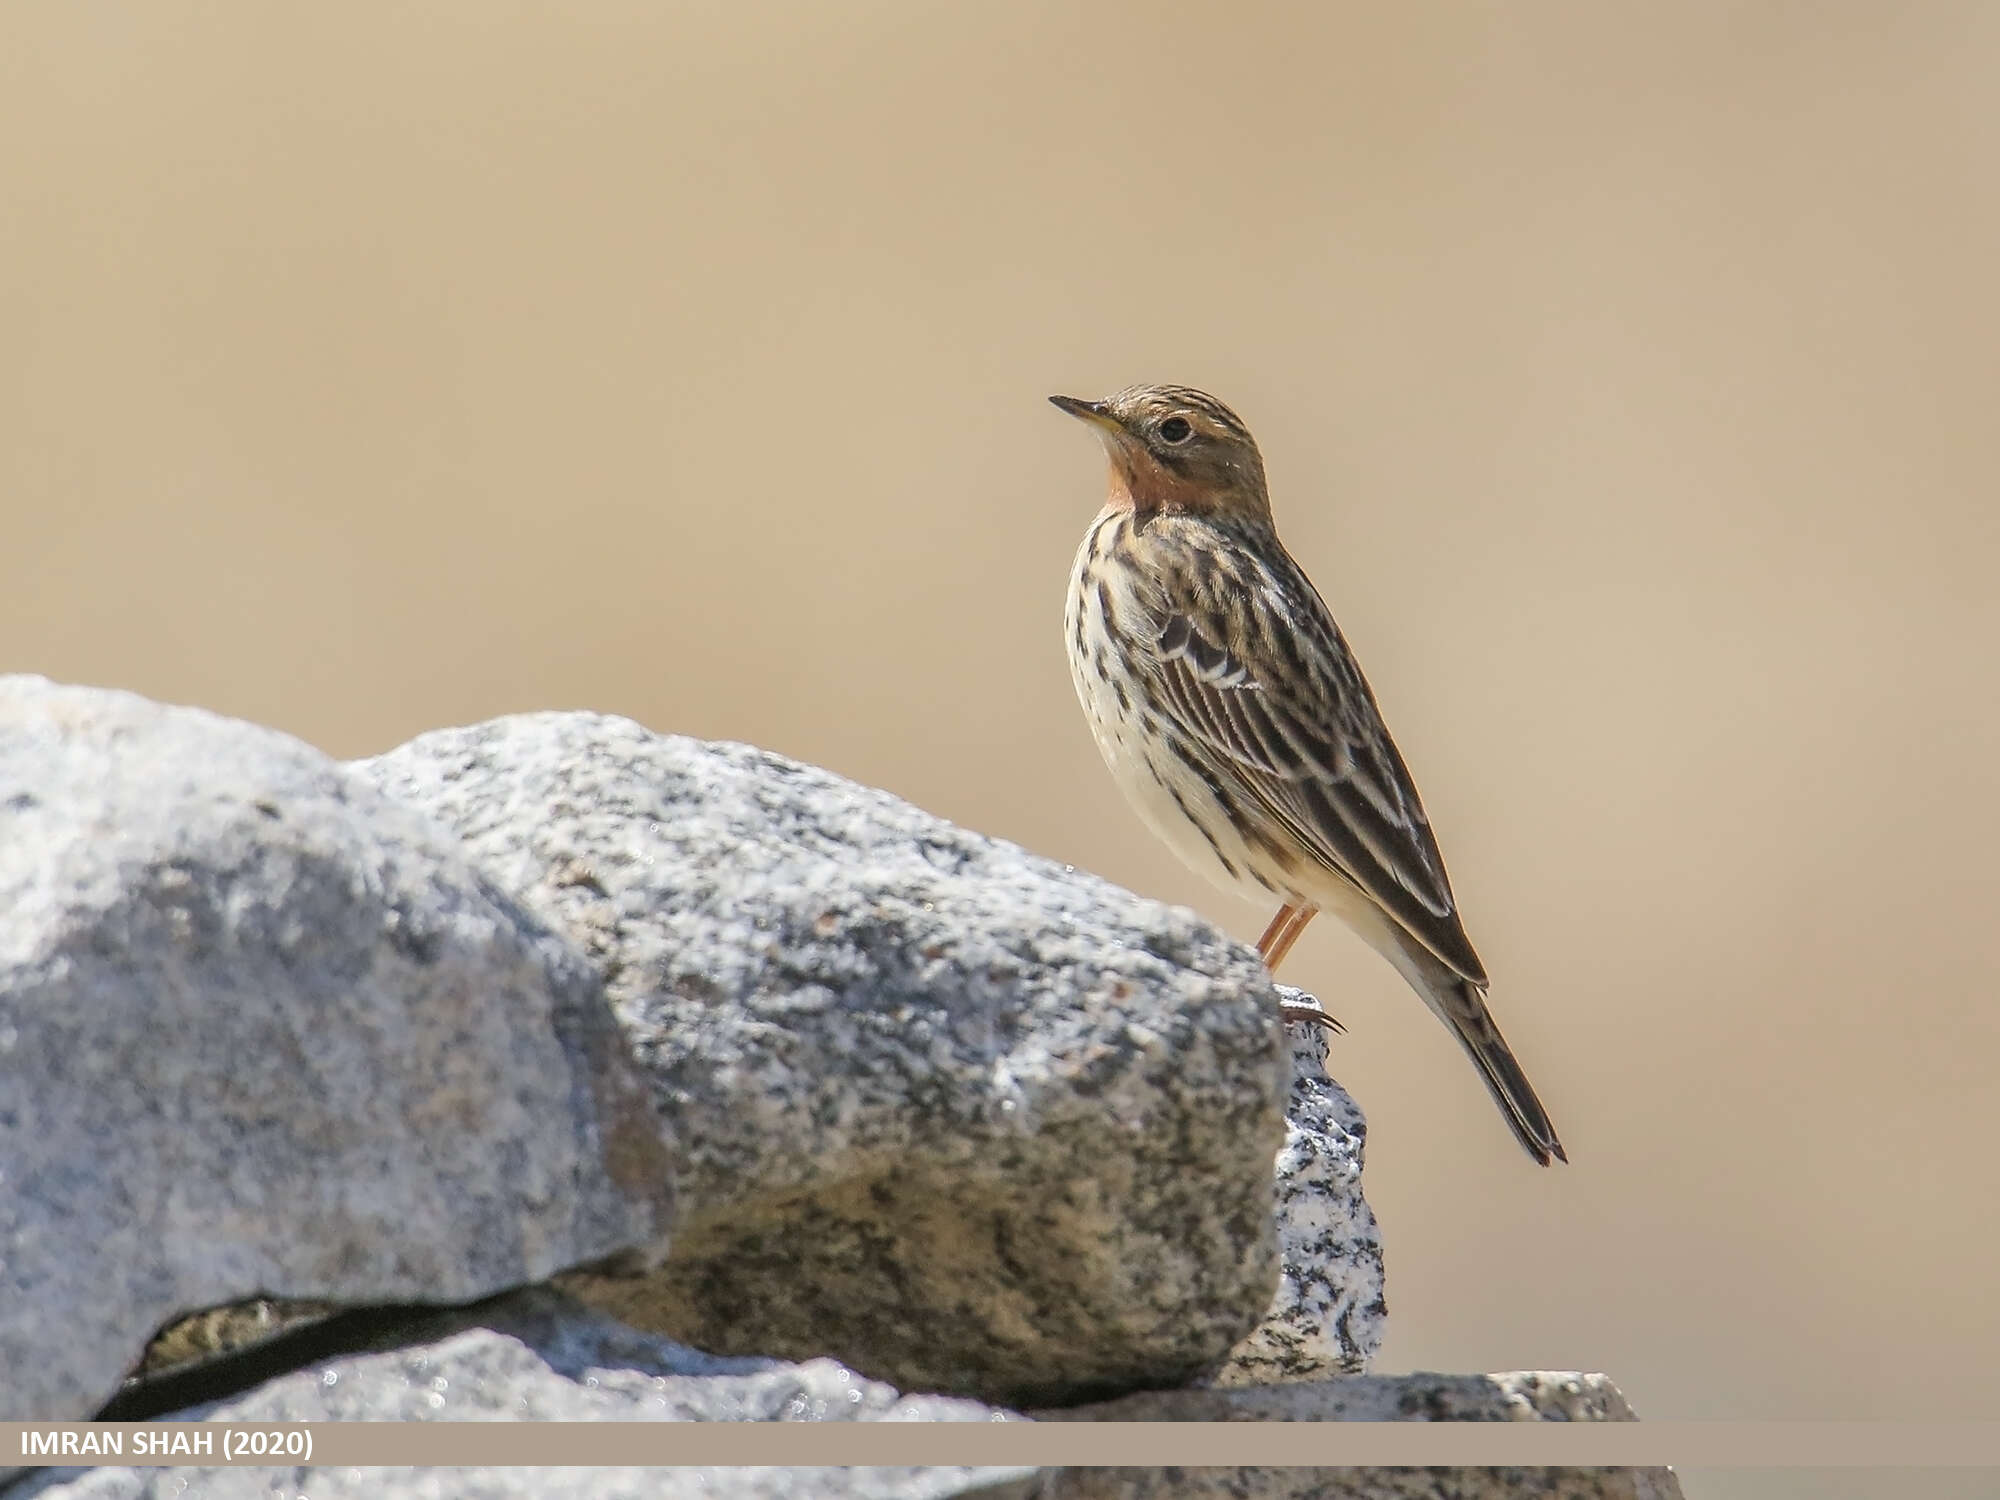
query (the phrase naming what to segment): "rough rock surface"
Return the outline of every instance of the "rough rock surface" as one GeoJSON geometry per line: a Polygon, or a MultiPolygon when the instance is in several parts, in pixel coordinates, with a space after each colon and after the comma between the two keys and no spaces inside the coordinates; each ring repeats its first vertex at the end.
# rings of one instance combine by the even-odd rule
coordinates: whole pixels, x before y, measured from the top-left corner
{"type": "Polygon", "coordinates": [[[1273,985],[1252,953],[1200,919],[935,818],[891,796],[753,748],[655,735],[626,720],[586,714],[539,714],[426,735],[354,770],[452,828],[490,875],[595,958],[632,1044],[679,1136],[680,1219],[670,1260],[648,1279],[581,1288],[623,1319],[708,1349],[802,1357],[830,1353],[895,1384],[1020,1403],[1176,1383],[1216,1364],[1269,1306],[1277,1278],[1271,1162],[1283,1143],[1288,1071],[1273,985]]]}
{"type": "Polygon", "coordinates": [[[269,1500],[279,1496],[310,1495],[313,1500],[1041,1500],[1033,1468],[755,1467],[722,1468],[676,1465],[669,1467],[315,1467],[308,1469],[238,1468],[112,1468],[42,1471],[52,1477],[6,1493],[11,1500],[31,1494],[51,1500],[269,1500]]]}
{"type": "Polygon", "coordinates": [[[716,1356],[621,1324],[548,1287],[535,1287],[472,1306],[422,1316],[381,1341],[385,1346],[308,1361],[251,1391],[197,1408],[202,1418],[268,1421],[983,1421],[1025,1419],[974,1401],[942,1396],[906,1396],[826,1358],[796,1364],[769,1358],[716,1356]]]}
{"type": "MultiPolygon", "coordinates": [[[[1195,1382],[1036,1414],[1048,1421],[1632,1421],[1609,1380],[1569,1374],[1317,1378],[1364,1362],[1382,1336],[1381,1243],[1359,1188],[1363,1119],[1324,1071],[1324,1035],[1276,1024],[1277,995],[1252,955],[1200,921],[927,816],[893,798],[753,749],[656,737],[622,719],[546,714],[442,733],[348,769],[277,733],[120,694],[0,677],[0,1308],[0,1417],[79,1417],[98,1407],[162,1321],[227,1302],[159,1356],[203,1355],[327,1309],[289,1298],[361,1306],[206,1365],[162,1371],[120,1393],[120,1415],[237,1421],[1014,1421],[1017,1413],[949,1396],[909,1396],[856,1372],[1024,1403],[1195,1382]],[[631,1319],[750,1358],[711,1355],[613,1321],[545,1287],[446,1312],[367,1304],[464,1301],[570,1268],[570,1279],[631,1319]],[[678,1175],[683,1223],[664,1265],[623,1284],[590,1268],[642,1269],[664,1255],[678,1175]]],[[[1168,1496],[1676,1499],[1668,1470],[1180,1468],[504,1468],[496,1445],[483,1469],[48,1469],[21,1476],[11,1496],[566,1496],[873,1496],[1052,1500],[1168,1496]]]]}
{"type": "MultiPolygon", "coordinates": [[[[239,1422],[479,1421],[988,1422],[1012,1416],[972,1401],[905,1395],[825,1359],[795,1365],[772,1359],[715,1357],[618,1324],[547,1290],[532,1290],[424,1321],[408,1331],[419,1343],[311,1362],[250,1392],[161,1418],[239,1422]]],[[[767,1500],[820,1496],[920,1500],[961,1496],[1003,1500],[1027,1496],[1031,1468],[442,1468],[426,1469],[106,1468],[38,1471],[7,1494],[81,1500],[197,1494],[222,1500],[265,1500],[273,1492],[362,1497],[644,1497],[649,1500],[725,1495],[767,1500]]]]}
{"type": "Polygon", "coordinates": [[[308,747],[273,731],[121,693],[0,678],[0,1307],[0,1418],[77,1418],[96,1411],[165,1320],[258,1293],[336,1301],[466,1300],[623,1252],[657,1253],[670,1219],[671,1164],[647,1096],[635,1083],[594,971],[575,951],[480,879],[442,832],[308,747]]]}
{"type": "MultiPolygon", "coordinates": [[[[250,1392],[173,1412],[170,1421],[853,1421],[993,1422],[1021,1420],[1013,1413],[953,1398],[903,1396],[825,1359],[795,1366],[768,1359],[718,1358],[621,1326],[546,1290],[533,1290],[472,1308],[433,1314],[394,1333],[391,1347],[314,1359],[250,1392]]],[[[1508,1468],[766,1468],[642,1470],[613,1468],[267,1469],[143,1469],[41,1470],[7,1493],[13,1497],[168,1497],[187,1492],[253,1500],[272,1491],[408,1500],[442,1496],[566,1496],[624,1500],[643,1496],[862,1497],[980,1496],[988,1500],[1150,1500],[1183,1495],[1251,1500],[1527,1500],[1679,1500],[1678,1487],[1668,1470],[1508,1468]]],[[[1326,1382],[1150,1394],[1037,1417],[1073,1421],[1631,1421],[1632,1411],[1609,1380],[1571,1373],[1519,1372],[1490,1376],[1350,1377],[1326,1382]]]]}
{"type": "Polygon", "coordinates": [[[315,1323],[338,1311],[332,1304],[309,1301],[285,1301],[262,1297],[204,1310],[167,1326],[151,1341],[135,1373],[148,1374],[210,1361],[231,1351],[263,1343],[291,1329],[315,1323]]]}
{"type": "MultiPolygon", "coordinates": [[[[1287,1025],[1292,1073],[1285,1143],[1276,1160],[1277,1216],[1282,1268],[1279,1289],[1263,1321],[1235,1347],[1212,1383],[1232,1386],[1319,1379],[1362,1371],[1381,1345],[1385,1323],[1382,1245],[1376,1222],[1361,1189],[1366,1126],[1361,1111],[1339,1085],[1327,1077],[1328,1032],[1315,1024],[1287,1025]]],[[[1280,986],[1287,1004],[1311,1001],[1303,992],[1280,986]]]]}
{"type": "Polygon", "coordinates": [[[1638,1419],[1615,1384],[1605,1375],[1570,1372],[1519,1371],[1464,1375],[1423,1372],[1401,1376],[1367,1375],[1255,1387],[1191,1389],[1137,1393],[1111,1401],[1032,1413],[1039,1420],[1110,1422],[1179,1421],[1333,1421],[1370,1422],[1633,1421],[1638,1419]]]}
{"type": "MultiPolygon", "coordinates": [[[[1620,1391],[1605,1375],[1519,1370],[1482,1376],[1421,1373],[1398,1376],[1360,1375],[1313,1382],[1141,1393],[1094,1405],[1031,1413],[1037,1420],[1073,1422],[1626,1422],[1638,1420],[1620,1391]]],[[[1680,1500],[1681,1492],[1673,1472],[1663,1468],[1268,1468],[1102,1468],[1045,1471],[1037,1500],[1336,1500],[1680,1500]]]]}
{"type": "Polygon", "coordinates": [[[1521,1467],[1337,1468],[1281,1467],[1092,1467],[1044,1471],[1032,1500],[1682,1500],[1679,1484],[1669,1469],[1521,1467]]]}

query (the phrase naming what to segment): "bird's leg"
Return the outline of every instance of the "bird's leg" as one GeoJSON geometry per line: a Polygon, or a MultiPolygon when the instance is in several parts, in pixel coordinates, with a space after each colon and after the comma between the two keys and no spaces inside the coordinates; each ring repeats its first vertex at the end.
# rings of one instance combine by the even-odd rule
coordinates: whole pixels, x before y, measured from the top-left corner
{"type": "Polygon", "coordinates": [[[1280,908],[1257,943],[1257,951],[1273,975],[1316,912],[1317,908],[1309,906],[1296,906],[1288,903],[1280,908]]]}
{"type": "MultiPolygon", "coordinates": [[[[1276,914],[1257,944],[1258,951],[1273,974],[1317,912],[1316,907],[1286,903],[1276,914]]],[[[1282,1004],[1281,1013],[1286,1021],[1303,1021],[1323,1025],[1334,1031],[1344,1030],[1339,1021],[1316,1006],[1282,1004]]]]}

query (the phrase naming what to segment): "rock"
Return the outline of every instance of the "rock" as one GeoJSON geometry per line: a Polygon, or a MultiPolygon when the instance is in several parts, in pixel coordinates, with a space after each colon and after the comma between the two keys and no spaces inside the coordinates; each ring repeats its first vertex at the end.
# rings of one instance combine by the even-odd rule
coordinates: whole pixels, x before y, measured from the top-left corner
{"type": "MultiPolygon", "coordinates": [[[[430,1317],[406,1328],[394,1348],[315,1359],[249,1393],[174,1412],[163,1419],[246,1423],[311,1421],[1011,1421],[1019,1414],[950,1398],[903,1396],[825,1359],[804,1364],[711,1357],[603,1319],[558,1294],[537,1290],[430,1317]]],[[[683,1469],[650,1471],[659,1489],[646,1490],[636,1469],[293,1470],[315,1496],[538,1495],[977,1496],[1015,1500],[1165,1500],[1174,1496],[1290,1500],[1680,1500],[1676,1479],[1665,1469],[1216,1467],[973,1469],[683,1469]]],[[[1559,1372],[1514,1372],[1489,1376],[1351,1377],[1325,1382],[1140,1394],[1089,1407],[1034,1414],[1040,1420],[1100,1422],[1198,1421],[1633,1421],[1632,1409],[1606,1377],[1559,1372]]],[[[273,1483],[270,1469],[43,1470],[10,1496],[127,1497],[178,1495],[177,1478],[202,1495],[253,1500],[273,1483]]]]}
{"type": "Polygon", "coordinates": [[[111,1468],[40,1471],[55,1476],[9,1492],[9,1500],[32,1494],[58,1500],[177,1500],[196,1494],[203,1500],[273,1500],[273,1473],[285,1475],[289,1493],[310,1494],[314,1500],[592,1500],[823,1500],[1036,1500],[1034,1469],[838,1467],[713,1468],[678,1464],[670,1467],[321,1467],[277,1471],[267,1468],[111,1468]]]}
{"type": "Polygon", "coordinates": [[[151,1374],[188,1365],[207,1362],[235,1350],[261,1344],[293,1328],[319,1322],[339,1311],[331,1304],[309,1301],[288,1301],[261,1297],[204,1310],[163,1328],[149,1344],[134,1373],[151,1374]]]}
{"type": "MultiPolygon", "coordinates": [[[[1037,1420],[1073,1422],[1377,1422],[1636,1421],[1635,1413],[1611,1380],[1597,1373],[1522,1371],[1485,1375],[1358,1375],[1323,1381],[1140,1393],[1104,1403],[1031,1413],[1037,1420]]],[[[1365,1500],[1678,1500],[1682,1495],[1673,1471],[1663,1468],[1432,1467],[1426,1468],[1102,1468],[1045,1471],[1037,1500],[1365,1500]]]]}
{"type": "MultiPolygon", "coordinates": [[[[1237,1345],[1211,1383],[1218,1385],[1257,1385],[1361,1372],[1380,1347],[1386,1318],[1381,1238],[1360,1184],[1366,1125],[1359,1107],[1325,1072],[1329,1043],[1326,1029],[1310,1024],[1287,1025],[1292,1073],[1285,1143],[1276,1160],[1277,1219],[1282,1269],[1279,1289],[1263,1321],[1237,1345]]],[[[1311,995],[1280,985],[1285,1003],[1315,1003],[1311,995]]]]}
{"type": "Polygon", "coordinates": [[[671,1163],[648,1099],[636,1086],[592,967],[467,866],[447,835],[302,743],[268,730],[123,694],[0,678],[0,1307],[0,1419],[77,1419],[99,1408],[163,1322],[183,1313],[260,1294],[337,1302],[474,1299],[579,1263],[658,1254],[671,1218],[671,1163]]]}
{"type": "MultiPolygon", "coordinates": [[[[1016,1421],[1018,1413],[948,1393],[1046,1403],[1186,1383],[1038,1414],[1047,1421],[1633,1420],[1607,1379],[1564,1374],[1320,1378],[1362,1366],[1382,1338],[1381,1241],[1359,1187],[1364,1120],[1326,1073],[1324,1033],[1277,1024],[1278,996],[1255,957],[1206,924],[815,770],[749,748],[656,737],[622,719],[542,714],[438,734],[346,769],[278,733],[117,694],[0,678],[0,1382],[0,1418],[83,1416],[99,1408],[163,1322],[153,1371],[123,1388],[112,1414],[189,1421],[1016,1421]],[[615,1322],[546,1286],[443,1312],[396,1304],[460,1302],[558,1274],[606,1306],[720,1355],[615,1322]],[[855,1369],[949,1394],[908,1397],[855,1369]]],[[[1080,1500],[1103,1496],[1677,1497],[1668,1470],[1161,1468],[65,1469],[23,1476],[13,1496],[259,1495],[309,1484],[314,1495],[857,1496],[1080,1500]]]]}
{"type": "MultiPolygon", "coordinates": [[[[1379,1348],[1386,1316],[1380,1235],[1360,1187],[1365,1120],[1349,1095],[1325,1074],[1329,1035],[1322,1027],[1288,1026],[1293,1075],[1284,1146],[1277,1158],[1277,1220],[1281,1265],[1280,1287],[1263,1321],[1232,1350],[1224,1366],[1203,1384],[1246,1385],[1312,1380],[1361,1371],[1379,1348]]],[[[165,1368],[192,1355],[222,1353],[328,1311],[312,1304],[275,1304],[263,1299],[199,1316],[167,1331],[147,1352],[146,1368],[165,1368]]],[[[1286,1004],[1317,1003],[1313,996],[1282,984],[1277,988],[1286,1004]]]]}
{"type": "Polygon", "coordinates": [[[1335,1421],[1362,1422],[1636,1421],[1636,1414],[1607,1375],[1568,1372],[1520,1371],[1472,1376],[1423,1372],[1401,1376],[1367,1375],[1273,1385],[1144,1392],[1105,1402],[1033,1412],[1038,1421],[1132,1422],[1335,1421]]]}
{"type": "MultiPolygon", "coordinates": [[[[365,1347],[313,1358],[251,1390],[175,1410],[156,1402],[143,1415],[153,1420],[229,1422],[973,1422],[1022,1421],[1020,1414],[961,1399],[905,1395],[824,1358],[803,1364],[708,1355],[613,1322],[548,1289],[533,1289],[473,1307],[426,1314],[369,1339],[365,1347]]],[[[1536,1496],[1581,1500],[1679,1500],[1678,1486],[1666,1470],[1502,1468],[699,1468],[169,1469],[39,1470],[8,1494],[82,1500],[199,1494],[219,1500],[257,1500],[274,1488],[323,1496],[409,1500],[438,1495],[622,1497],[983,1497],[988,1500],[1158,1500],[1181,1496],[1282,1500],[1507,1500],[1536,1496]]],[[[1351,1377],[1323,1382],[1140,1394],[1096,1406],[1035,1414],[1038,1419],[1087,1422],[1216,1421],[1633,1421],[1631,1409],[1607,1378],[1567,1373],[1517,1372],[1490,1376],[1351,1377]]],[[[189,1378],[169,1376],[137,1387],[171,1388],[189,1378]]]]}
{"type": "Polygon", "coordinates": [[[1179,1382],[1217,1363],[1269,1306],[1277,1276],[1271,1163],[1283,1140],[1287,1069],[1272,983],[1253,953],[1197,918],[932,817],[891,796],[757,749],[653,735],[630,721],[585,714],[535,714],[430,734],[353,770],[453,829],[489,875],[591,955],[677,1138],[681,1219],[667,1264],[641,1282],[572,1285],[625,1320],[712,1350],[805,1357],[826,1352],[904,1387],[1045,1403],[1179,1382]]]}
{"type": "Polygon", "coordinates": [[[1313,1468],[1309,1467],[1181,1467],[1124,1468],[1107,1466],[1043,1471],[1033,1500],[1683,1500],[1671,1469],[1542,1467],[1313,1468]]]}
{"type": "Polygon", "coordinates": [[[48,1477],[9,1492],[9,1500],[32,1494],[50,1500],[178,1500],[193,1494],[204,1500],[273,1500],[274,1474],[284,1476],[285,1494],[310,1494],[314,1500],[998,1500],[1036,1500],[1033,1468],[891,1467],[542,1467],[513,1467],[446,1466],[270,1469],[177,1467],[39,1471],[48,1477]]]}
{"type": "MultiPolygon", "coordinates": [[[[620,1325],[544,1289],[431,1318],[411,1328],[403,1347],[316,1360],[249,1392],[162,1418],[171,1421],[259,1422],[494,1421],[625,1422],[694,1421],[989,1422],[1013,1417],[975,1402],[905,1395],[825,1359],[794,1365],[771,1359],[717,1358],[620,1325]]],[[[655,1500],[723,1495],[763,1500],[853,1497],[912,1500],[978,1496],[983,1500],[1026,1500],[1034,1470],[1027,1468],[426,1468],[300,1468],[283,1484],[272,1468],[107,1468],[38,1471],[8,1495],[84,1500],[201,1494],[207,1500],[266,1500],[274,1488],[356,1500],[437,1495],[655,1500]]]]}
{"type": "Polygon", "coordinates": [[[770,1358],[717,1356],[623,1325],[552,1289],[537,1286],[471,1306],[423,1315],[377,1342],[384,1346],[311,1361],[248,1392],[203,1405],[201,1418],[267,1421],[810,1421],[1022,1421],[1020,1415],[961,1398],[904,1394],[825,1358],[797,1364],[770,1358]]]}

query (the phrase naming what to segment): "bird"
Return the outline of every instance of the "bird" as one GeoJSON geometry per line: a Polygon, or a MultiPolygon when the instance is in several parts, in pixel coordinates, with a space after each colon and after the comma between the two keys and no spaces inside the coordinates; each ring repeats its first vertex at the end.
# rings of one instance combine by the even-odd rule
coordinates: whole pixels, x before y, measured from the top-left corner
{"type": "MultiPolygon", "coordinates": [[[[1245,423],[1219,399],[1188,386],[1139,384],[1100,401],[1052,395],[1052,405],[1096,429],[1108,456],[1108,496],[1074,556],[1063,627],[1075,689],[1104,762],[1143,820],[1184,862],[1230,892],[1280,903],[1257,948],[1273,975],[1314,915],[1329,910],[1384,957],[1461,1043],[1520,1144],[1538,1164],[1569,1160],[1549,1117],[1487,1008],[1488,976],[1465,930],[1427,814],[1365,678],[1320,594],[1277,536],[1262,453],[1245,423]]],[[[1325,1019],[1323,1011],[1286,1005],[1286,1020],[1325,1019]]]]}

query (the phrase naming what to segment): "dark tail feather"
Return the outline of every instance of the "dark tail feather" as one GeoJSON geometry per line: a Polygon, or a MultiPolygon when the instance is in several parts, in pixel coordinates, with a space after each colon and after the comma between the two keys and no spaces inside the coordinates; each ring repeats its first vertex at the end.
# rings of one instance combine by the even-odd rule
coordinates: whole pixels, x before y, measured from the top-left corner
{"type": "Polygon", "coordinates": [[[1552,1159],[1567,1162],[1567,1157],[1548,1115],[1493,1020],[1480,989],[1459,978],[1448,993],[1445,1018],[1478,1070],[1521,1145],[1540,1165],[1548,1166],[1552,1159]]]}

